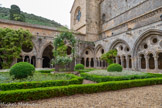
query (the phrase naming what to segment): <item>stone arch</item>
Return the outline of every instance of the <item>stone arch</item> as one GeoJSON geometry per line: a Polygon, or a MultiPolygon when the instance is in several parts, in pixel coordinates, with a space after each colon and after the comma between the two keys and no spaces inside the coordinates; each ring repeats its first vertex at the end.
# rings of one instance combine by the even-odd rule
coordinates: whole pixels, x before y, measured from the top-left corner
{"type": "Polygon", "coordinates": [[[53,59],[53,55],[52,51],[54,47],[53,46],[51,43],[49,43],[45,45],[42,50],[41,57],[42,59],[43,57],[42,66],[44,68],[50,68],[51,66],[51,60],[53,59]]]}
{"type": "Polygon", "coordinates": [[[43,54],[43,50],[44,51],[46,47],[50,45],[54,48],[53,44],[50,40],[50,42],[46,42],[45,45],[44,43],[40,49],[40,51],[38,55],[40,58],[41,58],[43,54]]]}
{"type": "Polygon", "coordinates": [[[94,54],[95,56],[94,51],[92,48],[88,47],[84,49],[81,55],[82,55],[81,59],[82,57],[82,62],[81,63],[87,67],[94,67],[94,63],[92,63],[94,60],[94,54]],[[84,62],[84,63],[83,64],[83,62],[84,62]]]}
{"type": "MultiPolygon", "coordinates": [[[[149,30],[145,32],[136,40],[132,51],[133,51],[133,57],[138,58],[139,53],[143,53],[145,55],[153,54],[154,58],[154,60],[157,55],[157,52],[160,50],[162,50],[162,46],[161,48],[160,43],[162,40],[162,31],[160,30],[152,29],[150,30],[149,30]],[[155,41],[155,44],[152,39],[154,38],[157,38],[157,41],[155,41]]],[[[145,56],[146,64],[146,69],[149,69],[149,58],[146,56],[145,56]]],[[[135,69],[137,70],[139,63],[140,65],[139,61],[141,60],[135,60],[134,65],[135,65],[135,69]]],[[[155,67],[157,66],[154,63],[155,67]]],[[[158,61],[154,61],[155,63],[158,61]]]]}
{"type": "Polygon", "coordinates": [[[101,44],[97,45],[97,47],[95,49],[95,55],[96,61],[95,61],[97,65],[95,66],[103,68],[106,67],[106,62],[100,59],[103,53],[104,55],[105,51],[105,50],[101,44]]]}
{"type": "Polygon", "coordinates": [[[132,68],[131,64],[133,64],[129,62],[132,62],[131,57],[133,57],[129,55],[131,55],[131,50],[128,44],[125,40],[119,39],[118,39],[114,41],[111,45],[109,49],[112,50],[112,49],[116,49],[118,52],[117,56],[118,55],[115,59],[114,57],[114,62],[115,62],[122,65],[125,69],[128,68],[126,69],[132,68]]]}
{"type": "Polygon", "coordinates": [[[113,41],[109,49],[110,49],[110,50],[114,48],[117,44],[122,43],[129,47],[130,48],[128,44],[125,40],[120,39],[116,39],[118,40],[113,41]]]}

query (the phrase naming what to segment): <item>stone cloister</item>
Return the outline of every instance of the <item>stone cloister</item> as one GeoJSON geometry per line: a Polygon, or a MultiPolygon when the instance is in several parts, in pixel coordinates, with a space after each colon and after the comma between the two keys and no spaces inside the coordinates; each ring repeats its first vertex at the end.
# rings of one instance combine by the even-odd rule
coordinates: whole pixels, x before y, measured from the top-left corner
{"type": "Polygon", "coordinates": [[[109,65],[106,62],[101,60],[100,58],[102,54],[109,50],[113,49],[117,49],[118,52],[117,57],[114,58],[114,63],[117,63],[122,65],[124,69],[130,70],[128,69],[143,71],[161,71],[162,69],[162,35],[160,31],[153,30],[152,32],[151,30],[143,34],[136,40],[135,44],[130,47],[126,41],[121,39],[117,39],[110,45],[109,49],[104,49],[104,45],[101,45],[101,44],[94,48],[87,47],[83,52],[82,56],[81,57],[81,63],[85,65],[88,68],[93,68],[91,67],[100,68],[105,68],[109,65]]]}

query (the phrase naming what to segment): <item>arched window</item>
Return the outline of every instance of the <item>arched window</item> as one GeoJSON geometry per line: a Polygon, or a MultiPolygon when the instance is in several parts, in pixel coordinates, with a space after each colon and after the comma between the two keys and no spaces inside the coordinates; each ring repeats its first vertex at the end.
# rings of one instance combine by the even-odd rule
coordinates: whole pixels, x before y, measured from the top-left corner
{"type": "Polygon", "coordinates": [[[81,9],[82,8],[78,7],[75,12],[74,19],[74,23],[76,23],[80,21],[81,19],[81,13],[82,15],[81,10],[81,9]]]}
{"type": "Polygon", "coordinates": [[[104,23],[106,19],[106,15],[104,13],[102,16],[102,22],[104,23]]]}

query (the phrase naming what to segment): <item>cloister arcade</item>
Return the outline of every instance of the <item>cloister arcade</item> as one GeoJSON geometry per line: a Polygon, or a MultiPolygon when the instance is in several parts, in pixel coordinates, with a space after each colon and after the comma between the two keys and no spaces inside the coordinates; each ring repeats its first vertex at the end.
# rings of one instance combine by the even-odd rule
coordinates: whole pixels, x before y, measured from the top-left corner
{"type": "Polygon", "coordinates": [[[137,59],[138,59],[136,63],[136,68],[139,70],[159,71],[162,70],[162,33],[159,31],[154,31],[156,30],[151,31],[151,30],[147,32],[142,35],[137,41],[135,45],[134,52],[134,57],[135,55],[137,59]]]}
{"type": "MultiPolygon", "coordinates": [[[[150,30],[140,36],[136,41],[135,44],[130,47],[126,41],[119,39],[117,39],[113,42],[112,43],[109,49],[109,50],[113,49],[117,49],[118,52],[117,57],[114,58],[114,62],[122,65],[124,69],[128,69],[143,71],[162,71],[162,34],[160,31],[154,30],[150,30]]],[[[83,64],[87,67],[89,68],[93,67],[98,68],[106,68],[108,64],[104,61],[103,62],[100,58],[103,53],[105,53],[105,51],[101,44],[100,46],[99,44],[96,48],[86,48],[83,52],[81,62],[83,64]]]]}
{"type": "MultiPolygon", "coordinates": [[[[124,69],[129,69],[143,71],[162,71],[162,35],[161,31],[154,30],[150,30],[138,37],[138,38],[134,43],[133,45],[129,45],[125,40],[119,39],[114,40],[109,47],[109,50],[113,49],[117,49],[118,52],[117,57],[114,58],[114,62],[122,65],[124,69]]],[[[34,45],[33,49],[29,49],[24,47],[21,56],[17,60],[17,62],[24,61],[24,62],[28,62],[34,65],[35,67],[40,68],[51,68],[51,61],[53,58],[52,49],[53,51],[53,45],[51,41],[47,41],[39,47],[37,46],[39,45],[34,45]]],[[[106,68],[108,65],[106,61],[101,60],[101,55],[104,54],[107,49],[104,49],[103,45],[101,44],[100,44],[95,47],[91,47],[87,46],[84,50],[84,46],[80,51],[81,51],[79,59],[80,63],[85,65],[86,68],[106,68]]],[[[71,48],[72,47],[68,46],[67,53],[70,57],[71,52],[71,48]]]]}

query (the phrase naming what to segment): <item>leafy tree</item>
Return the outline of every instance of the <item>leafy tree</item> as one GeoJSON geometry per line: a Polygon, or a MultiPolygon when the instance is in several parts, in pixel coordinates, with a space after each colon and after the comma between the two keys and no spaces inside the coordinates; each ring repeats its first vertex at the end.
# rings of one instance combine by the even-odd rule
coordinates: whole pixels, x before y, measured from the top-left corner
{"type": "Polygon", "coordinates": [[[106,61],[109,65],[113,63],[114,56],[115,58],[117,55],[117,51],[118,50],[114,49],[112,50],[111,50],[101,56],[101,59],[106,61]]]}
{"type": "Polygon", "coordinates": [[[0,28],[0,58],[1,58],[3,62],[2,63],[2,67],[4,68],[8,68],[10,67],[12,63],[15,58],[19,58],[20,52],[21,54],[22,46],[23,45],[27,45],[25,46],[29,47],[33,46],[32,39],[32,35],[29,31],[21,29],[17,30],[15,30],[7,28],[0,28]]]}
{"type": "Polygon", "coordinates": [[[18,21],[25,22],[25,16],[22,14],[21,13],[20,8],[16,5],[11,5],[10,14],[10,20],[18,21]]]}
{"type": "Polygon", "coordinates": [[[63,28],[64,29],[63,32],[59,33],[61,34],[57,36],[58,37],[54,39],[54,47],[53,54],[55,59],[54,62],[53,60],[54,64],[59,65],[66,65],[71,62],[72,62],[73,58],[74,60],[75,50],[75,45],[76,41],[71,31],[70,33],[67,29],[63,28]],[[72,57],[68,57],[67,54],[67,45],[65,44],[69,43],[72,47],[72,57]]]}
{"type": "MultiPolygon", "coordinates": [[[[49,20],[49,19],[34,15],[35,14],[29,14],[21,11],[21,15],[22,15],[26,16],[23,18],[25,18],[25,22],[32,24],[45,25],[43,26],[57,27],[57,28],[62,27],[62,25],[58,23],[53,20],[49,20]]],[[[2,7],[0,7],[0,19],[10,19],[10,9],[2,7]]]]}

